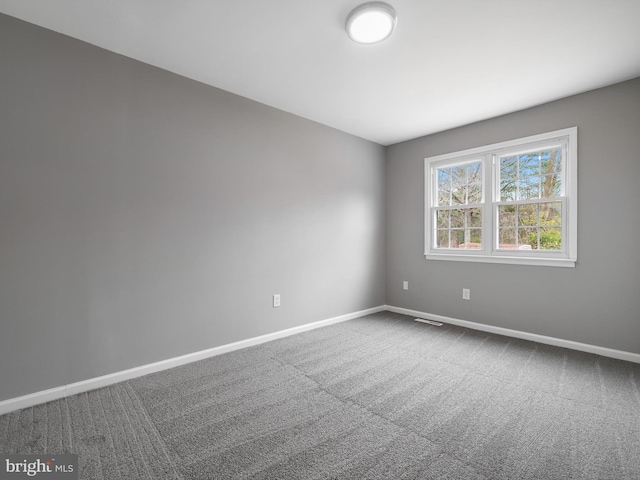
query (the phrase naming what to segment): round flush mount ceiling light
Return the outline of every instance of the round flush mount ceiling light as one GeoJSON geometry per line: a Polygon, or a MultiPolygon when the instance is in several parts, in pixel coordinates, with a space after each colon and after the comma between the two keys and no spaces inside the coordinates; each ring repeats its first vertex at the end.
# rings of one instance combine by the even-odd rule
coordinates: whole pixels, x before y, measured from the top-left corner
{"type": "Polygon", "coordinates": [[[347,18],[345,27],[348,35],[353,41],[363,44],[372,44],[377,43],[389,37],[394,30],[397,20],[397,16],[395,10],[389,5],[382,2],[368,2],[357,7],[351,11],[347,18]]]}

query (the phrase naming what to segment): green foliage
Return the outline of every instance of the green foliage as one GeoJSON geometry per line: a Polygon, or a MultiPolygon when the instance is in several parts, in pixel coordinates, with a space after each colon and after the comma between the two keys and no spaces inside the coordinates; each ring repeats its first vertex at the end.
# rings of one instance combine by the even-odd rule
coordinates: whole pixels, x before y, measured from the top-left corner
{"type": "MultiPolygon", "coordinates": [[[[559,250],[562,246],[562,235],[560,229],[540,229],[540,250],[559,250]]],[[[535,249],[537,249],[537,232],[531,232],[527,238],[527,242],[535,249]]]]}
{"type": "Polygon", "coordinates": [[[559,250],[562,246],[562,235],[560,229],[551,229],[547,230],[543,229],[540,232],[540,245],[541,249],[559,250]]]}

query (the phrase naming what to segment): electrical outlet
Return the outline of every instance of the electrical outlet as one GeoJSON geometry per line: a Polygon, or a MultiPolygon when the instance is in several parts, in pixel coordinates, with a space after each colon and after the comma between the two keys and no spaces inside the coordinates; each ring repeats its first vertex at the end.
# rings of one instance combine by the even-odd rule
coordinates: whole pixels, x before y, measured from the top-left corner
{"type": "Polygon", "coordinates": [[[462,290],[462,298],[465,300],[470,300],[470,289],[464,288],[462,290]]]}
{"type": "Polygon", "coordinates": [[[403,281],[403,290],[409,290],[409,282],[407,281],[403,281]]]}
{"type": "Polygon", "coordinates": [[[280,307],[281,303],[281,301],[280,294],[274,294],[273,297],[273,308],[280,307]]]}

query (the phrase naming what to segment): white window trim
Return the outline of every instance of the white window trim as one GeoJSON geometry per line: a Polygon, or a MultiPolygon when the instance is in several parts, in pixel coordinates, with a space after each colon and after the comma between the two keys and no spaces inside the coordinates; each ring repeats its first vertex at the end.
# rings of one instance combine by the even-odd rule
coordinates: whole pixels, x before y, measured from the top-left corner
{"type": "Polygon", "coordinates": [[[451,153],[425,158],[425,257],[429,260],[438,260],[561,267],[575,267],[577,260],[577,126],[564,129],[451,153]],[[515,256],[512,251],[498,250],[496,240],[497,205],[495,203],[498,173],[494,159],[496,153],[520,146],[527,148],[536,143],[543,143],[547,145],[555,140],[559,140],[567,144],[563,173],[563,221],[563,251],[520,250],[515,256]],[[483,178],[483,225],[482,236],[483,250],[449,249],[435,249],[433,245],[435,228],[433,217],[433,207],[435,203],[435,195],[433,181],[433,171],[440,164],[468,161],[482,158],[483,178]]]}

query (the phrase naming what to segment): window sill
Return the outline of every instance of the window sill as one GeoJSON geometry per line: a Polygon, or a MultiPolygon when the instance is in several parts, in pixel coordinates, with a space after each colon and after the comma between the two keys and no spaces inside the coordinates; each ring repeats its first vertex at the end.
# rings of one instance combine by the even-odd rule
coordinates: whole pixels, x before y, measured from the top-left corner
{"type": "Polygon", "coordinates": [[[431,253],[426,253],[424,257],[428,260],[441,260],[448,261],[471,262],[520,265],[539,266],[562,267],[574,268],[576,263],[576,259],[559,258],[539,257],[528,256],[518,257],[499,255],[465,254],[431,253]]]}

